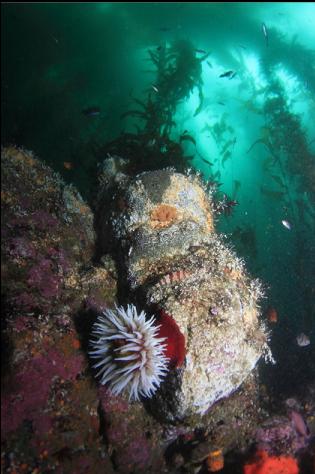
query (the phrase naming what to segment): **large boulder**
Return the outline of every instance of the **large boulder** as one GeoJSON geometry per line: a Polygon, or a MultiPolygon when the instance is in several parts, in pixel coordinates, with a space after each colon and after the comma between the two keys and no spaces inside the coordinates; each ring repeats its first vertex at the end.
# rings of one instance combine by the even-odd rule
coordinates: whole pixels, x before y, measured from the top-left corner
{"type": "MultiPolygon", "coordinates": [[[[202,415],[217,401],[228,396],[240,386],[253,370],[261,356],[272,359],[267,342],[267,333],[259,317],[259,299],[262,295],[261,284],[248,276],[243,263],[215,232],[211,196],[207,195],[199,177],[180,174],[171,169],[161,171],[145,172],[132,178],[121,176],[109,211],[98,208],[99,228],[108,229],[109,225],[118,250],[121,274],[126,276],[126,283],[137,305],[156,315],[161,335],[168,337],[177,348],[178,354],[173,354],[168,375],[151,401],[150,407],[161,420],[175,422],[194,415],[202,415]]],[[[102,194],[107,193],[107,186],[103,185],[102,194]]],[[[107,239],[107,232],[99,237],[107,239]]]]}

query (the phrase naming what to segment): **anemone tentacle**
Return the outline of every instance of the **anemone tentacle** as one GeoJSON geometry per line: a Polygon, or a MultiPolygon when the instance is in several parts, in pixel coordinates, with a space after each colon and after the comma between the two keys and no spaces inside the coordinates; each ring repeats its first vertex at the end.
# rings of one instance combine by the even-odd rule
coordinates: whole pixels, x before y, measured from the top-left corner
{"type": "Polygon", "coordinates": [[[165,356],[166,350],[165,337],[156,337],[160,327],[156,325],[154,316],[147,320],[145,312],[138,313],[135,305],[128,305],[127,308],[115,306],[115,310],[106,309],[98,317],[93,327],[91,343],[92,350],[88,354],[93,358],[100,359],[92,366],[99,369],[97,376],[101,376],[100,384],[108,384],[113,394],[117,395],[124,391],[129,391],[129,400],[139,400],[140,395],[144,397],[152,397],[168,370],[169,359],[165,356]]]}

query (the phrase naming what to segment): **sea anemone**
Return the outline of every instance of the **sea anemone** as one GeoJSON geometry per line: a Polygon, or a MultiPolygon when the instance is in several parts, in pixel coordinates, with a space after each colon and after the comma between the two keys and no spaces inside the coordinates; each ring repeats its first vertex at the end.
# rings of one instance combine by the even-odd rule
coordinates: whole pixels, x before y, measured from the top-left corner
{"type": "Polygon", "coordinates": [[[178,213],[177,209],[173,206],[166,204],[161,204],[156,207],[155,207],[151,213],[151,224],[153,228],[162,228],[170,226],[178,217],[178,213]]]}
{"type": "Polygon", "coordinates": [[[166,345],[165,354],[169,361],[169,366],[172,368],[178,368],[182,366],[185,360],[186,353],[185,342],[185,337],[181,332],[175,320],[168,314],[162,309],[159,313],[160,315],[158,320],[159,326],[158,332],[158,336],[166,339],[166,345]]]}
{"type": "Polygon", "coordinates": [[[166,338],[158,338],[159,325],[154,325],[155,319],[154,315],[147,321],[145,312],[138,313],[135,305],[128,305],[126,309],[116,306],[115,311],[107,309],[100,315],[94,325],[92,335],[96,338],[90,342],[94,350],[89,352],[91,357],[101,359],[92,367],[100,369],[96,376],[101,375],[101,384],[108,384],[113,394],[116,395],[128,390],[130,400],[139,400],[139,396],[151,397],[160,385],[162,377],[167,373],[168,359],[165,355],[166,347],[163,343],[166,338]]]}

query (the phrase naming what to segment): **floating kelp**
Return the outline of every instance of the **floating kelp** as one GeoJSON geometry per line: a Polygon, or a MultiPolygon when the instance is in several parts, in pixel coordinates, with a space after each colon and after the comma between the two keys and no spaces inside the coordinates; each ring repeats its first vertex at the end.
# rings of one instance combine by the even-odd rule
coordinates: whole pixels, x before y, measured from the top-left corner
{"type": "Polygon", "coordinates": [[[260,189],[261,193],[273,199],[277,199],[275,200],[281,199],[285,196],[285,192],[279,191],[275,191],[267,188],[263,186],[261,186],[260,189]]]}
{"type": "Polygon", "coordinates": [[[172,129],[176,124],[173,119],[178,103],[182,100],[188,98],[196,86],[199,94],[199,105],[196,110],[194,117],[202,110],[204,97],[202,92],[201,63],[209,56],[206,52],[199,58],[200,52],[188,41],[176,41],[169,46],[161,45],[157,48],[148,50],[149,60],[156,69],[156,76],[148,90],[146,99],[140,99],[130,96],[133,102],[138,105],[139,109],[132,108],[121,115],[122,119],[134,117],[137,121],[134,125],[138,133],[129,135],[124,133],[114,141],[99,149],[98,154],[100,158],[107,154],[110,156],[120,154],[135,162],[131,165],[135,170],[154,169],[168,165],[176,165],[178,170],[183,169],[183,163],[193,159],[193,157],[184,158],[183,151],[179,145],[185,142],[189,142],[196,146],[196,139],[185,131],[179,138],[179,144],[174,143],[169,137],[172,129]]]}
{"type": "Polygon", "coordinates": [[[224,166],[225,161],[226,161],[230,158],[232,154],[231,152],[227,150],[223,155],[222,157],[222,161],[221,161],[223,168],[224,166]]]}
{"type": "Polygon", "coordinates": [[[284,183],[283,182],[282,178],[278,176],[274,175],[271,175],[271,177],[278,185],[279,183],[279,186],[283,188],[287,188],[286,184],[284,183]]]}
{"type": "Polygon", "coordinates": [[[228,148],[233,145],[234,146],[236,142],[236,138],[232,138],[234,139],[227,140],[227,141],[223,147],[221,151],[221,154],[225,153],[228,148]]]}
{"type": "Polygon", "coordinates": [[[280,83],[276,81],[271,82],[266,94],[272,92],[272,98],[267,98],[264,105],[264,110],[268,133],[268,139],[267,146],[276,160],[281,169],[282,176],[290,174],[299,178],[303,181],[303,192],[308,191],[312,202],[315,203],[315,171],[314,164],[315,158],[314,153],[311,152],[306,134],[301,124],[301,120],[299,116],[290,112],[285,93],[280,83]],[[281,150],[281,154],[275,156],[274,150],[281,150]]]}
{"type": "Polygon", "coordinates": [[[223,141],[224,137],[223,137],[225,133],[228,133],[233,134],[234,130],[232,126],[227,125],[226,119],[227,115],[225,112],[222,116],[220,121],[216,123],[212,126],[209,125],[205,127],[202,131],[206,130],[210,132],[216,142],[220,144],[223,141]]]}
{"type": "Polygon", "coordinates": [[[233,201],[235,199],[239,189],[240,189],[241,185],[241,182],[238,180],[233,180],[233,188],[232,197],[233,201]]]}
{"type": "Polygon", "coordinates": [[[128,160],[128,173],[136,173],[140,172],[144,169],[148,170],[152,170],[167,166],[174,166],[179,170],[183,171],[187,165],[187,160],[195,158],[193,156],[189,157],[184,157],[184,153],[181,145],[171,140],[166,136],[162,136],[155,134],[144,133],[139,129],[137,133],[123,133],[115,139],[99,148],[96,153],[97,159],[101,160],[105,156],[110,158],[114,156],[119,156],[123,155],[128,160]]]}
{"type": "Polygon", "coordinates": [[[259,138],[254,142],[246,152],[247,155],[257,144],[262,144],[267,148],[269,152],[273,153],[272,145],[268,138],[259,138]]]}
{"type": "Polygon", "coordinates": [[[125,118],[129,116],[139,117],[145,119],[149,118],[148,117],[145,113],[137,110],[131,110],[124,113],[120,116],[121,119],[125,118]]]}
{"type": "Polygon", "coordinates": [[[196,110],[194,114],[194,117],[198,115],[201,111],[203,106],[204,98],[203,93],[201,87],[198,87],[199,91],[199,105],[196,110]]]}
{"type": "Polygon", "coordinates": [[[270,169],[270,167],[271,167],[275,166],[276,162],[276,161],[275,157],[271,156],[268,156],[263,162],[263,169],[266,171],[270,169]]]}

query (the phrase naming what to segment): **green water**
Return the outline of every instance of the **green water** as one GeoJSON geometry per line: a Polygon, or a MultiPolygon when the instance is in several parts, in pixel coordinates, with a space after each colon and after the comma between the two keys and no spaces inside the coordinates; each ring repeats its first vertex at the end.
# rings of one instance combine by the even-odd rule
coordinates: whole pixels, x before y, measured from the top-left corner
{"type": "MultiPolygon", "coordinates": [[[[2,4],[2,71],[1,78],[2,100],[2,144],[14,143],[32,150],[77,187],[85,198],[90,199],[90,189],[101,147],[124,132],[135,133],[145,125],[142,119],[124,113],[136,108],[134,98],[146,101],[149,94],[157,104],[162,81],[150,59],[149,51],[157,54],[185,44],[200,66],[192,80],[194,84],[186,95],[178,92],[191,73],[189,54],[182,56],[181,76],[173,90],[178,93],[178,100],[173,108],[169,138],[181,144],[184,156],[193,156],[186,166],[200,170],[204,179],[221,183],[219,189],[237,203],[231,216],[221,216],[217,224],[218,229],[226,234],[253,274],[265,283],[268,300],[262,304],[276,307],[279,314],[279,327],[284,331],[289,348],[295,344],[295,336],[302,331],[311,336],[311,347],[315,344],[314,320],[315,251],[314,238],[315,167],[315,3],[225,3],[156,3],[138,4],[84,3],[77,4],[2,4]],[[85,116],[81,111],[89,107],[100,107],[100,115],[85,116]],[[292,228],[286,229],[281,220],[287,220],[292,228]],[[64,162],[71,162],[71,169],[65,169],[64,162]],[[192,139],[179,139],[188,134],[192,139]]],[[[170,158],[165,148],[165,167],[170,158]]]]}

